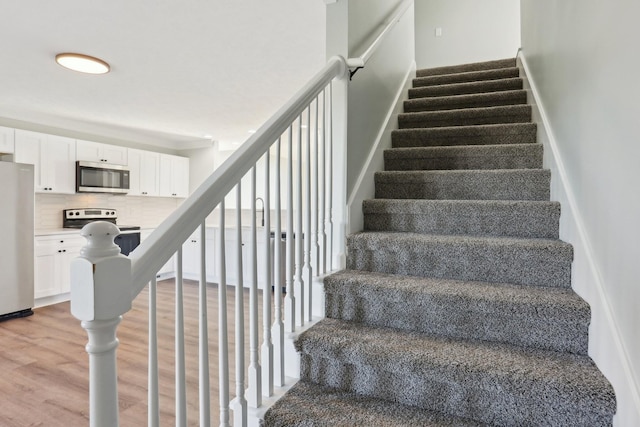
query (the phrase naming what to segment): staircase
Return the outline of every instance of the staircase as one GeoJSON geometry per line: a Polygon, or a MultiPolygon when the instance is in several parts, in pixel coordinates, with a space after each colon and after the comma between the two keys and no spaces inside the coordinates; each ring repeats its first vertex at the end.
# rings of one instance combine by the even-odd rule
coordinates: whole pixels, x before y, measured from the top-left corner
{"type": "Polygon", "coordinates": [[[385,170],[375,175],[376,199],[364,201],[365,231],[348,237],[348,268],[325,279],[326,318],[299,336],[296,345],[301,357],[301,380],[265,414],[264,426],[471,426],[483,425],[610,426],[616,407],[614,390],[587,355],[590,307],[571,290],[572,246],[558,239],[560,206],[550,199],[550,172],[542,168],[542,146],[536,143],[536,130],[514,59],[419,70],[393,137],[393,148],[385,152],[385,170]]]}

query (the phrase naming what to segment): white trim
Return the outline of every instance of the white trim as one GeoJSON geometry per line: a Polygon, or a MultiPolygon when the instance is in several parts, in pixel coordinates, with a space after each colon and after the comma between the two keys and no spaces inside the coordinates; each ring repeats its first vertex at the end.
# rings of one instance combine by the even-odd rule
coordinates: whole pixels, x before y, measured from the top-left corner
{"type": "Polygon", "coordinates": [[[374,198],[375,192],[374,173],[383,169],[384,163],[383,154],[384,150],[391,147],[391,131],[397,129],[397,116],[403,109],[403,102],[408,98],[408,90],[411,85],[416,72],[416,64],[414,60],[410,66],[401,85],[399,87],[392,105],[388,111],[373,145],[362,168],[350,197],[347,202],[347,206],[348,222],[346,235],[359,231],[363,229],[363,223],[362,202],[367,199],[374,198]]]}
{"type": "MultiPolygon", "coordinates": [[[[533,98],[534,119],[537,112],[543,129],[538,128],[538,142],[544,143],[545,159],[549,159],[551,164],[544,166],[552,168],[552,199],[558,199],[562,204],[562,215],[570,218],[569,222],[561,219],[560,238],[573,244],[576,254],[584,255],[584,263],[574,259],[574,271],[577,263],[588,267],[579,272],[589,277],[592,284],[591,300],[587,300],[591,307],[593,319],[589,336],[589,354],[607,377],[615,388],[618,402],[618,409],[613,425],[640,425],[640,386],[635,380],[633,365],[626,349],[604,285],[603,281],[582,216],[578,210],[573,188],[567,174],[563,160],[549,120],[541,100],[539,92],[533,79],[524,53],[520,49],[518,57],[525,75],[525,87],[533,98]],[[621,413],[621,393],[628,392],[633,408],[623,408],[621,413]],[[595,327],[602,331],[604,325],[594,325],[596,319],[606,322],[606,333],[593,334],[595,327]],[[600,349],[611,348],[612,344],[616,351],[607,353],[614,356],[618,360],[610,360],[600,349]],[[628,424],[629,417],[636,417],[636,423],[628,424]],[[574,234],[568,228],[572,225],[576,229],[574,234]],[[557,185],[553,184],[554,179],[558,179],[557,185]],[[562,224],[569,224],[565,228],[562,224]]],[[[573,281],[572,285],[577,293],[579,285],[573,281]]],[[[577,274],[572,274],[573,279],[577,274]]]]}

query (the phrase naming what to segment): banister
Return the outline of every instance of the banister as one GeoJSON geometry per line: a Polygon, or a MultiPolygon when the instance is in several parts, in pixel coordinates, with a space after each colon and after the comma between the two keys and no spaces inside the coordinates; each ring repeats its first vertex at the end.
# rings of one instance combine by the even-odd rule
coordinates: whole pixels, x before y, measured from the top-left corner
{"type": "Polygon", "coordinates": [[[335,56],[330,58],[324,68],[319,72],[244,143],[210,176],[167,218],[130,254],[131,270],[132,298],[137,295],[181,246],[182,244],[234,187],[310,103],[334,78],[346,76],[347,63],[343,57],[335,56]]]}
{"type": "Polygon", "coordinates": [[[371,57],[379,47],[382,42],[401,19],[405,13],[414,2],[414,0],[406,0],[398,6],[395,12],[387,22],[387,24],[364,52],[359,57],[349,57],[346,61],[348,67],[350,71],[350,79],[359,69],[363,68],[371,57]]]}

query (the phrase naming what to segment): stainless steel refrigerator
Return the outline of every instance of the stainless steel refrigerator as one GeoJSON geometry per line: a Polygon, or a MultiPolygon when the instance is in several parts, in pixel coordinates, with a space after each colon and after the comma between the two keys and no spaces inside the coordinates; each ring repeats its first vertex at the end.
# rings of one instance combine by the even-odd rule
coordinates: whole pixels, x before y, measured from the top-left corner
{"type": "Polygon", "coordinates": [[[5,162],[0,162],[0,320],[15,317],[22,317],[33,314],[32,309],[34,302],[34,165],[5,162]]]}

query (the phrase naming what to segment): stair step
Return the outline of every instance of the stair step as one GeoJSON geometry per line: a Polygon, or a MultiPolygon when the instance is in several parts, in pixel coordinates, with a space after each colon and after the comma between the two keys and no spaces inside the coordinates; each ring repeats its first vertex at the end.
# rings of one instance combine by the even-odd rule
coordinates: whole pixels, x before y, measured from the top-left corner
{"type": "Polygon", "coordinates": [[[474,71],[489,70],[503,68],[511,68],[516,67],[516,59],[514,58],[488,61],[465,64],[439,67],[424,69],[419,69],[416,73],[417,77],[423,77],[435,75],[449,74],[474,71]]]}
{"type": "Polygon", "coordinates": [[[519,78],[519,69],[514,67],[512,68],[507,68],[488,70],[475,71],[420,77],[413,78],[413,88],[458,83],[464,83],[480,81],[495,80],[509,78],[519,78]]]}
{"type": "Polygon", "coordinates": [[[482,424],[456,417],[371,397],[367,397],[318,385],[305,381],[299,381],[279,400],[265,414],[263,427],[319,426],[382,427],[480,427],[482,424]]]}
{"type": "Polygon", "coordinates": [[[384,163],[386,171],[471,169],[541,169],[543,162],[543,144],[503,144],[501,145],[481,145],[442,147],[395,148],[384,151],[384,163]]]}
{"type": "Polygon", "coordinates": [[[526,347],[568,352],[586,355],[588,350],[588,331],[590,320],[590,306],[570,289],[540,287],[403,276],[352,270],[345,270],[324,278],[327,317],[365,324],[371,326],[393,328],[455,338],[499,342],[526,347]]]}
{"type": "Polygon", "coordinates": [[[463,341],[383,328],[375,328],[333,319],[325,319],[301,334],[295,344],[301,355],[301,378],[306,381],[364,396],[382,399],[475,420],[493,425],[568,425],[609,426],[616,407],[614,391],[589,357],[572,354],[530,349],[480,341],[463,341]]]}
{"type": "Polygon", "coordinates": [[[409,89],[408,95],[410,99],[428,97],[434,97],[458,95],[513,90],[519,90],[523,89],[523,82],[522,78],[511,78],[505,79],[451,84],[413,88],[409,89]]]}
{"type": "Polygon", "coordinates": [[[421,98],[411,99],[404,102],[404,112],[410,112],[433,111],[497,106],[526,104],[527,100],[526,90],[512,90],[510,91],[504,91],[488,93],[450,96],[421,98]]]}
{"type": "Polygon", "coordinates": [[[375,197],[381,199],[420,199],[443,200],[517,200],[548,201],[550,196],[550,171],[542,169],[530,169],[512,170],[458,170],[436,171],[385,171],[375,173],[375,197]]]}
{"type": "Polygon", "coordinates": [[[373,199],[363,201],[364,231],[378,231],[409,232],[429,234],[441,234],[557,239],[559,227],[560,204],[556,202],[532,201],[438,200],[415,200],[373,199]]]}
{"type": "Polygon", "coordinates": [[[407,113],[402,113],[398,115],[398,124],[400,129],[415,128],[426,128],[456,126],[483,125],[488,124],[511,123],[525,123],[531,121],[531,105],[516,105],[514,106],[505,106],[474,108],[442,111],[438,111],[407,113]]]}
{"type": "Polygon", "coordinates": [[[361,232],[348,236],[347,241],[348,255],[347,268],[351,270],[362,270],[381,273],[460,280],[496,282],[526,285],[569,288],[571,284],[571,264],[573,257],[573,249],[571,245],[559,240],[498,237],[460,236],[389,232],[361,232]]]}
{"type": "Polygon", "coordinates": [[[470,126],[460,126],[393,130],[392,135],[392,148],[433,146],[476,145],[516,144],[536,143],[536,131],[537,127],[535,123],[516,123],[514,124],[501,124],[470,126]]]}

